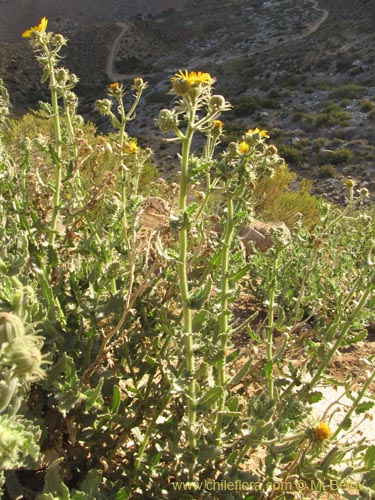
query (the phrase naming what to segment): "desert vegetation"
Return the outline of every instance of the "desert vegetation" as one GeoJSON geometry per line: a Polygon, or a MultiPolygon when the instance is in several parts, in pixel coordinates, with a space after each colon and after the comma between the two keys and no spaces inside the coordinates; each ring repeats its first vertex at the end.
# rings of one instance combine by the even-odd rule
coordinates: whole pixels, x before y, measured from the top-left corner
{"type": "MultiPolygon", "coordinates": [[[[46,18],[24,34],[42,68],[42,83],[49,83],[50,101],[40,103],[39,110],[18,120],[10,118],[8,91],[0,81],[0,237],[0,484],[5,498],[74,499],[224,498],[279,499],[312,497],[312,493],[370,498],[375,494],[375,446],[364,437],[351,435],[358,415],[365,426],[373,404],[374,359],[359,359],[360,375],[338,374],[332,369],[336,357],[365,339],[375,319],[374,226],[370,208],[363,208],[369,192],[350,179],[345,182],[346,204],[341,208],[311,196],[307,182],[298,193],[286,190],[293,177],[267,130],[257,127],[226,133],[225,116],[232,105],[215,91],[215,79],[207,72],[179,70],[170,81],[171,107],[161,109],[156,120],[167,141],[179,144],[179,183],[169,184],[158,177],[151,150],[143,148],[127,132],[147,84],[140,76],[127,87],[114,81],[94,108],[110,122],[113,132],[102,136],[77,113],[76,76],[61,65],[61,49],[67,44],[64,36],[49,32],[46,18]],[[256,217],[287,223],[270,228],[271,246],[266,250],[241,237],[256,217]],[[339,387],[341,396],[321,407],[325,387],[339,387]],[[334,419],[344,394],[350,401],[341,420],[334,419]],[[203,147],[197,146],[196,136],[204,137],[203,147]]],[[[352,151],[341,147],[319,158],[320,168],[346,160],[352,151]]],[[[284,150],[301,158],[299,148],[284,150]]]]}

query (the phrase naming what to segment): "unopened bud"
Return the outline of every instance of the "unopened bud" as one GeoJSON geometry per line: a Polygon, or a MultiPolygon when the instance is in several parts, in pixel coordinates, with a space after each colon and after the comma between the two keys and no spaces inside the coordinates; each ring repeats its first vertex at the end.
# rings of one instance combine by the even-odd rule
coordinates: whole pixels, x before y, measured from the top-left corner
{"type": "Polygon", "coordinates": [[[223,96],[219,95],[212,95],[209,101],[209,110],[214,112],[219,111],[224,109],[226,104],[225,99],[223,96]]]}
{"type": "Polygon", "coordinates": [[[162,132],[166,132],[173,131],[178,125],[178,119],[175,113],[174,112],[167,109],[164,109],[160,111],[158,120],[157,121],[160,128],[162,132]]]}
{"type": "Polygon", "coordinates": [[[187,79],[182,78],[178,78],[174,80],[173,79],[172,85],[173,91],[176,95],[183,96],[187,94],[191,88],[191,86],[187,79]]]}
{"type": "Polygon", "coordinates": [[[97,100],[95,103],[95,109],[101,114],[105,116],[109,114],[111,112],[112,102],[108,99],[104,99],[100,100],[97,100]]]}

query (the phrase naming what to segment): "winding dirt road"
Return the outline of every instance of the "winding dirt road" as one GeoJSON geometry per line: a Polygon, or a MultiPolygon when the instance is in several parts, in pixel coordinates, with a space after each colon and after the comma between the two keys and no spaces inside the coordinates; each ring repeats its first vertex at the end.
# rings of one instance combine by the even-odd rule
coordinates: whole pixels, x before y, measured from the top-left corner
{"type": "Polygon", "coordinates": [[[129,24],[122,22],[116,22],[117,26],[121,28],[121,32],[118,35],[113,42],[109,53],[107,58],[106,71],[107,76],[110,81],[115,81],[119,82],[128,77],[125,75],[113,72],[114,63],[114,59],[120,42],[123,36],[129,28],[129,24]]]}
{"type": "Polygon", "coordinates": [[[319,7],[319,4],[317,0],[315,0],[313,8],[322,14],[321,18],[318,19],[307,28],[306,32],[302,34],[301,38],[305,38],[309,36],[320,28],[321,25],[326,21],[329,16],[329,11],[325,9],[319,7]]]}
{"type": "MultiPolygon", "coordinates": [[[[123,36],[129,29],[129,24],[124,22],[117,22],[116,25],[122,29],[113,42],[107,58],[106,71],[107,76],[110,81],[116,81],[120,82],[126,79],[132,78],[138,75],[122,74],[114,72],[114,60],[120,43],[123,36]]],[[[320,7],[318,0],[313,0],[313,9],[321,14],[321,17],[308,26],[302,34],[292,36],[284,42],[284,44],[289,42],[292,40],[298,40],[306,38],[319,29],[322,24],[326,21],[329,16],[329,11],[320,7]]],[[[277,43],[273,43],[264,46],[264,50],[268,50],[277,43]]]]}

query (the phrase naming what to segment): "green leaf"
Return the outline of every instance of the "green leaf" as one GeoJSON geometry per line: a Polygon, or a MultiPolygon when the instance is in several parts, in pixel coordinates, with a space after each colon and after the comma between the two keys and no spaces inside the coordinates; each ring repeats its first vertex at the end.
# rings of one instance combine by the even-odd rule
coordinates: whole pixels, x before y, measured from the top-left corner
{"type": "Polygon", "coordinates": [[[109,408],[109,412],[113,415],[117,413],[121,402],[121,393],[119,388],[118,385],[114,385],[113,390],[113,396],[111,404],[109,408]]]}
{"type": "Polygon", "coordinates": [[[59,262],[58,255],[56,250],[53,246],[49,245],[48,248],[48,262],[49,266],[55,268],[57,267],[59,262]]]}
{"type": "Polygon", "coordinates": [[[74,361],[71,356],[66,356],[66,364],[65,368],[66,374],[66,378],[67,384],[71,387],[75,387],[77,380],[76,368],[75,367],[74,361]]]}
{"type": "Polygon", "coordinates": [[[363,476],[362,481],[364,485],[365,486],[369,488],[373,491],[375,492],[375,471],[373,468],[373,470],[366,472],[363,476]]]}
{"type": "Polygon", "coordinates": [[[85,494],[89,495],[89,498],[97,498],[99,495],[99,491],[100,485],[102,481],[102,472],[98,470],[93,469],[88,472],[86,476],[80,485],[80,490],[85,494]]]}
{"type": "Polygon", "coordinates": [[[312,392],[309,396],[309,402],[312,404],[316,403],[322,400],[323,398],[323,393],[321,392],[312,392]]]}
{"type": "Polygon", "coordinates": [[[357,334],[357,335],[346,342],[346,344],[353,344],[364,340],[367,338],[368,334],[367,330],[362,330],[362,331],[357,334]]]}
{"type": "Polygon", "coordinates": [[[131,430],[132,433],[139,444],[142,443],[143,439],[143,435],[139,428],[140,427],[133,427],[131,430]]]}
{"type": "Polygon", "coordinates": [[[368,401],[364,401],[366,402],[362,402],[357,405],[355,411],[356,414],[361,414],[366,412],[373,408],[374,404],[374,402],[368,401]]]}
{"type": "Polygon", "coordinates": [[[367,469],[374,469],[375,465],[375,445],[372,445],[367,448],[364,459],[366,466],[367,469]]]}
{"type": "Polygon", "coordinates": [[[66,354],[64,352],[61,357],[47,370],[47,374],[46,385],[48,385],[52,383],[57,380],[57,379],[65,370],[67,362],[66,354]]]}
{"type": "Polygon", "coordinates": [[[223,392],[223,390],[220,386],[216,386],[209,389],[202,397],[198,399],[197,406],[197,410],[200,411],[204,411],[206,410],[216,402],[221,396],[223,392]]]}
{"type": "Polygon", "coordinates": [[[247,361],[241,368],[237,373],[237,374],[233,376],[231,380],[229,381],[229,385],[237,385],[247,374],[251,367],[253,362],[253,358],[249,358],[247,361]]]}
{"type": "Polygon", "coordinates": [[[113,497],[111,495],[111,500],[128,500],[129,497],[126,491],[125,487],[122,487],[121,489],[117,491],[113,497]]]}
{"type": "Polygon", "coordinates": [[[45,500],[51,498],[56,498],[59,500],[70,500],[69,490],[66,486],[61,479],[59,472],[59,464],[65,459],[62,457],[55,460],[48,468],[45,475],[45,485],[42,493],[52,494],[52,497],[48,496],[47,497],[43,496],[38,497],[38,500],[45,500]]]}
{"type": "Polygon", "coordinates": [[[71,500],[91,500],[96,497],[94,497],[89,495],[88,494],[81,491],[79,491],[73,490],[73,491],[71,494],[71,500]]]}
{"type": "Polygon", "coordinates": [[[208,298],[210,294],[212,286],[212,280],[211,276],[208,276],[206,284],[199,289],[195,291],[194,292],[191,297],[189,301],[189,307],[193,309],[201,309],[204,303],[208,298]]]}
{"type": "Polygon", "coordinates": [[[51,157],[54,164],[54,165],[58,165],[60,162],[60,160],[58,156],[56,151],[50,143],[48,146],[48,149],[51,157]]]}
{"type": "Polygon", "coordinates": [[[262,343],[263,342],[260,336],[259,336],[253,331],[251,327],[248,327],[247,330],[248,335],[254,340],[258,343],[262,343]]]}
{"type": "Polygon", "coordinates": [[[43,274],[39,274],[38,277],[39,281],[43,294],[44,298],[47,300],[48,306],[49,311],[54,311],[55,309],[54,301],[53,292],[48,282],[43,274]]]}
{"type": "Polygon", "coordinates": [[[216,459],[220,457],[222,453],[222,448],[218,446],[211,446],[203,444],[199,447],[198,454],[198,458],[202,460],[212,460],[216,459]]]}
{"type": "Polygon", "coordinates": [[[96,388],[91,390],[86,391],[86,394],[87,398],[85,404],[85,406],[86,410],[90,410],[94,405],[97,401],[101,394],[102,389],[104,381],[104,377],[101,377],[96,388]]]}
{"type": "Polygon", "coordinates": [[[230,281],[235,283],[241,280],[249,271],[252,267],[253,264],[248,264],[244,266],[235,273],[230,276],[230,281]]]}

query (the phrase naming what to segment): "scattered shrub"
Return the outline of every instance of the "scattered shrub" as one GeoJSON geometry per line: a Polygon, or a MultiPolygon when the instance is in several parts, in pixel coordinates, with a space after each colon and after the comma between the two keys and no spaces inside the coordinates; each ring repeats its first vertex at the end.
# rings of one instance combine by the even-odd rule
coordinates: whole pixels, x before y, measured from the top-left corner
{"type": "Polygon", "coordinates": [[[339,86],[330,93],[330,98],[335,99],[357,99],[363,96],[367,91],[367,87],[354,83],[348,83],[339,86]]]}
{"type": "Polygon", "coordinates": [[[330,164],[324,164],[317,168],[314,172],[317,177],[322,178],[329,178],[334,177],[337,175],[337,171],[334,165],[330,164]]]}
{"type": "Polygon", "coordinates": [[[373,101],[366,99],[364,99],[361,103],[360,108],[362,112],[369,112],[374,110],[375,108],[375,104],[373,101]]]}
{"type": "Polygon", "coordinates": [[[284,144],[280,144],[279,147],[279,152],[281,156],[285,159],[287,163],[292,164],[300,164],[303,160],[303,153],[298,147],[291,145],[284,144]]]}
{"type": "Polygon", "coordinates": [[[261,110],[262,106],[261,105],[261,99],[256,96],[248,96],[242,97],[234,100],[234,109],[233,111],[235,116],[240,117],[245,116],[249,116],[253,114],[257,111],[261,110]]]}
{"type": "Polygon", "coordinates": [[[336,165],[344,164],[352,162],[353,157],[353,153],[350,149],[346,148],[339,148],[341,149],[320,151],[317,155],[317,162],[321,165],[327,164],[336,165]]]}

